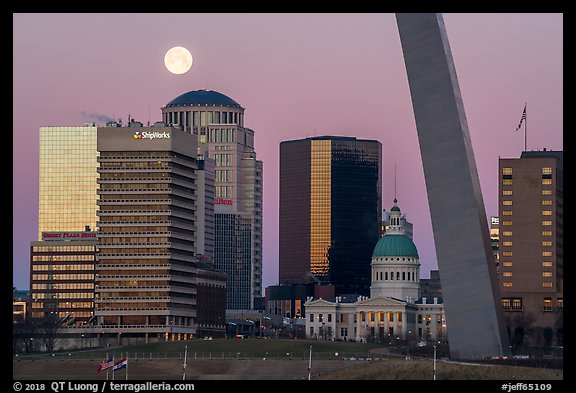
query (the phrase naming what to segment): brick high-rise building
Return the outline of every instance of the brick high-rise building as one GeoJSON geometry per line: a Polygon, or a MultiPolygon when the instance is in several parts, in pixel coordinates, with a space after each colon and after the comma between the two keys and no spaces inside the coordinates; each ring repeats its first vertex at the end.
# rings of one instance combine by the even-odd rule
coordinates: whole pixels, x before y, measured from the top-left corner
{"type": "Polygon", "coordinates": [[[524,151],[519,158],[499,158],[499,206],[500,228],[499,261],[500,268],[499,279],[501,287],[503,308],[506,312],[512,343],[547,344],[562,344],[563,340],[563,151],[524,151]]]}

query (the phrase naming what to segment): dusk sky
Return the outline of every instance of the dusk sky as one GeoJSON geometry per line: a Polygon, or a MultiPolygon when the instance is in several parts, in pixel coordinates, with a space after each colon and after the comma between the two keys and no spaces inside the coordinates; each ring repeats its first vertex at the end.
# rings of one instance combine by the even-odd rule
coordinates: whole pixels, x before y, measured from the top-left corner
{"type": "MultiPolygon", "coordinates": [[[[128,115],[146,124],[161,120],[161,107],[174,98],[188,91],[207,88],[221,92],[241,104],[245,109],[245,126],[254,130],[257,156],[264,164],[264,285],[278,284],[278,238],[279,142],[319,135],[337,135],[379,140],[382,144],[382,207],[390,211],[394,197],[394,164],[397,168],[397,203],[414,227],[414,241],[420,253],[421,278],[437,267],[434,243],[419,147],[398,31],[394,14],[66,14],[13,14],[13,285],[20,289],[29,289],[29,242],[37,240],[38,220],[39,127],[44,126],[80,126],[89,121],[103,125],[109,117],[127,122],[128,115]],[[186,74],[172,75],[164,65],[165,52],[173,46],[183,46],[193,54],[193,66],[186,74]]],[[[488,219],[498,211],[498,157],[517,158],[524,148],[524,128],[515,132],[526,101],[528,150],[563,150],[563,14],[443,14],[456,68],[475,155],[488,219]]]]}

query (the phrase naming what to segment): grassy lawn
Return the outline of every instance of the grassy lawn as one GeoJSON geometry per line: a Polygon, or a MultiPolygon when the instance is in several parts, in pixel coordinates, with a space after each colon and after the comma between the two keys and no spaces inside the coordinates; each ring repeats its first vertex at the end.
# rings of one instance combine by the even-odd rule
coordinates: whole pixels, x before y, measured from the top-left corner
{"type": "MultiPolygon", "coordinates": [[[[253,339],[214,339],[210,340],[195,340],[168,342],[159,342],[85,351],[74,351],[55,353],[54,358],[85,359],[101,359],[107,354],[114,354],[116,359],[120,355],[125,356],[127,352],[130,357],[147,358],[182,358],[187,345],[189,358],[245,358],[264,357],[277,359],[286,358],[308,358],[311,345],[313,359],[324,359],[339,358],[351,356],[358,357],[368,357],[370,349],[381,347],[381,345],[366,343],[308,340],[272,339],[265,340],[253,339]]],[[[36,357],[45,358],[48,354],[24,356],[24,358],[36,357]]]]}
{"type": "MultiPolygon", "coordinates": [[[[368,362],[364,361],[346,369],[322,375],[317,379],[340,380],[433,380],[433,363],[431,359],[418,359],[404,360],[400,358],[389,358],[378,362],[368,362]]],[[[469,364],[437,361],[436,380],[560,380],[564,379],[562,370],[495,365],[469,364]]]]}

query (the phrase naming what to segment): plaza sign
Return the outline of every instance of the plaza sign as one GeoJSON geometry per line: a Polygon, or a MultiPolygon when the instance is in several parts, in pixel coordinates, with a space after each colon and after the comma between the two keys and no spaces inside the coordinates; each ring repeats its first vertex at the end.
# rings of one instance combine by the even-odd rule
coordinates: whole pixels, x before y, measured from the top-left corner
{"type": "Polygon", "coordinates": [[[92,231],[85,231],[83,232],[42,232],[42,240],[45,241],[70,240],[84,240],[82,241],[91,240],[97,240],[97,233],[92,231]]]}

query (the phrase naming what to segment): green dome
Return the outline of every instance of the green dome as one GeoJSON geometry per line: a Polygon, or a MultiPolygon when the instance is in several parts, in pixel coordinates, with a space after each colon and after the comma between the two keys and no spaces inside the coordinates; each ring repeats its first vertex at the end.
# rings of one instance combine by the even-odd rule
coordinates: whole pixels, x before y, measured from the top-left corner
{"type": "Polygon", "coordinates": [[[398,256],[407,257],[414,257],[419,258],[417,249],[412,240],[407,235],[385,235],[379,240],[374,249],[372,257],[394,257],[398,256]]]}

